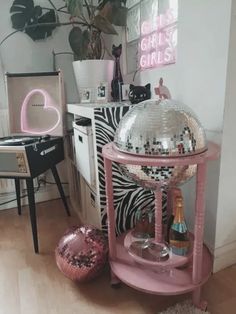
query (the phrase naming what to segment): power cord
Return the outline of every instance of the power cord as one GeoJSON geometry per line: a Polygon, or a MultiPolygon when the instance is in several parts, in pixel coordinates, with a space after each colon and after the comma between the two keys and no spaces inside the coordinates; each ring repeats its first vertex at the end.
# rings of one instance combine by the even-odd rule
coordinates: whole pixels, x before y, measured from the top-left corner
{"type": "MultiPolygon", "coordinates": [[[[37,193],[39,191],[41,184],[40,180],[37,179],[37,184],[39,185],[35,188],[34,189],[34,193],[37,193]]],[[[8,204],[17,200],[17,198],[15,198],[10,200],[9,200],[2,203],[0,203],[0,207],[1,206],[8,204]]],[[[27,195],[29,194],[25,194],[20,196],[21,199],[29,196],[27,195]]]]}
{"type": "MultiPolygon", "coordinates": [[[[37,176],[37,186],[34,190],[34,193],[37,193],[39,190],[41,186],[41,184],[47,184],[54,185],[57,183],[55,182],[51,182],[43,179],[39,179],[37,176]]],[[[6,201],[2,203],[0,203],[0,207],[1,206],[8,204],[17,200],[17,198],[13,198],[13,199],[6,201]]],[[[24,194],[20,196],[21,199],[29,196],[27,195],[29,194],[24,194]]],[[[66,185],[70,184],[67,182],[61,182],[61,184],[66,185]]],[[[26,190],[25,188],[23,191],[26,190]]],[[[12,191],[11,194],[13,193],[12,191]]]]}
{"type": "MultiPolygon", "coordinates": [[[[55,185],[56,183],[57,182],[52,182],[42,179],[40,179],[39,182],[44,184],[48,184],[55,185]]],[[[61,184],[66,185],[70,184],[67,182],[61,182],[61,184]]]]}

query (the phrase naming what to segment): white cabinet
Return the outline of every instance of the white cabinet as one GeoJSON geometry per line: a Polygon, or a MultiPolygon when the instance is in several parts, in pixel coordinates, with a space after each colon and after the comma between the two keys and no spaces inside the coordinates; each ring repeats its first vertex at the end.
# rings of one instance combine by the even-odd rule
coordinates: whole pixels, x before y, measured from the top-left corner
{"type": "Polygon", "coordinates": [[[84,177],[88,184],[94,186],[95,184],[95,168],[94,155],[93,138],[92,127],[90,126],[82,126],[78,125],[74,122],[73,121],[74,136],[75,154],[76,164],[77,168],[83,177],[84,177]]]}
{"type": "MultiPolygon", "coordinates": [[[[115,131],[118,126],[121,119],[132,106],[129,102],[114,103],[98,104],[67,104],[67,112],[71,114],[74,121],[82,117],[90,119],[91,123],[90,127],[83,128],[79,127],[72,128],[75,134],[71,134],[70,139],[74,138],[74,143],[76,156],[74,157],[71,151],[73,146],[72,142],[68,144],[68,161],[70,200],[74,209],[83,223],[89,223],[101,227],[106,231],[107,227],[106,199],[104,166],[102,154],[102,147],[109,142],[113,141],[115,131]]],[[[114,202],[116,214],[116,222],[117,232],[120,233],[132,227],[135,219],[135,213],[138,208],[144,209],[147,207],[154,206],[154,197],[153,193],[135,185],[132,181],[123,175],[118,165],[113,164],[114,182],[114,202]]]]}

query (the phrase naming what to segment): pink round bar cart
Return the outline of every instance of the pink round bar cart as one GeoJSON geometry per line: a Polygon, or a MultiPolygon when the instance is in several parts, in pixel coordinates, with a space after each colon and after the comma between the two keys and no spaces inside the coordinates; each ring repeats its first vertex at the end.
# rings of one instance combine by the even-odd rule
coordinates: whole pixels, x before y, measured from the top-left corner
{"type": "MultiPolygon", "coordinates": [[[[204,222],[205,210],[205,192],[207,161],[218,159],[220,151],[219,146],[209,141],[207,151],[196,155],[185,157],[173,157],[169,158],[161,157],[157,158],[153,157],[143,157],[119,152],[112,142],[107,144],[103,148],[103,152],[105,172],[108,222],[109,254],[109,259],[111,270],[111,283],[115,284],[121,281],[130,286],[138,290],[148,293],[160,295],[175,295],[187,293],[192,291],[193,304],[205,311],[207,304],[205,301],[201,301],[201,287],[208,279],[212,271],[213,259],[208,249],[203,243],[204,222]],[[182,258],[173,256],[168,261],[151,263],[140,258],[140,260],[134,259],[129,253],[124,244],[124,240],[127,239],[126,233],[116,237],[115,218],[115,213],[113,199],[112,166],[112,162],[135,165],[154,166],[197,165],[196,182],[195,218],[192,253],[189,259],[187,266],[180,268],[182,258]]],[[[155,240],[162,243],[162,191],[156,188],[155,192],[155,240]]],[[[185,261],[188,257],[183,257],[183,264],[185,261]]]]}

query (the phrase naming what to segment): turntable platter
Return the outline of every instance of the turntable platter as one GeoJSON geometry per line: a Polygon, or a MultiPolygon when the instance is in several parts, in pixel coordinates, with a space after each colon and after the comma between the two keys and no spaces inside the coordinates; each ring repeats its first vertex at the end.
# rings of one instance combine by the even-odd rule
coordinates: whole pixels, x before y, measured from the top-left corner
{"type": "Polygon", "coordinates": [[[0,146],[17,146],[30,144],[38,140],[38,137],[3,137],[5,138],[0,138],[0,146]]]}

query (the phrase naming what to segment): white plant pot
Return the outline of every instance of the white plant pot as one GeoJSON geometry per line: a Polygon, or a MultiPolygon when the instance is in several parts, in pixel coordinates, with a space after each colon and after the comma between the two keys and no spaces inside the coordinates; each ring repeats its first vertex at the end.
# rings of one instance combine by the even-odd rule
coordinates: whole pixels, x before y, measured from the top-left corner
{"type": "Polygon", "coordinates": [[[74,73],[76,81],[78,91],[80,96],[80,101],[83,93],[86,89],[91,89],[90,97],[89,102],[97,102],[97,91],[98,87],[101,83],[105,83],[107,86],[107,101],[111,101],[111,82],[113,78],[114,64],[114,60],[83,60],[81,61],[74,61],[73,64],[74,73]]]}

